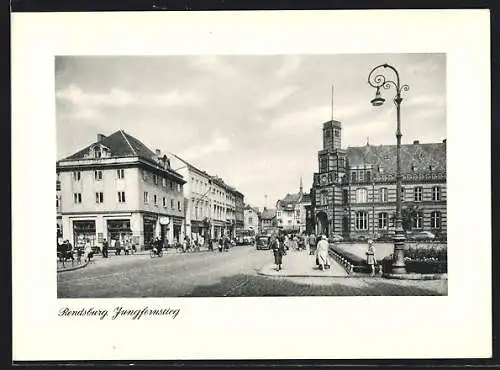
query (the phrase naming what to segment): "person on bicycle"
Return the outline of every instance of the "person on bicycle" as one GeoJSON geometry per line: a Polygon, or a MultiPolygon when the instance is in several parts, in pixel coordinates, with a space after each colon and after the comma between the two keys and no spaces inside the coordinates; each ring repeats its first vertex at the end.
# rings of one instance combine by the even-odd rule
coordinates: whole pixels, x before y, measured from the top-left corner
{"type": "Polygon", "coordinates": [[[162,242],[160,238],[158,237],[156,237],[156,240],[154,242],[154,249],[156,254],[159,255],[162,250],[162,242]]]}

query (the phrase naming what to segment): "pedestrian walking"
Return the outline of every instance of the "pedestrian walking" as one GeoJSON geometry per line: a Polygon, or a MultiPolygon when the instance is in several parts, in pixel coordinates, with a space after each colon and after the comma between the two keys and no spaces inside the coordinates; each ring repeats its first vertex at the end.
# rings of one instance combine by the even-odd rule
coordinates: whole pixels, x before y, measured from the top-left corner
{"type": "Polygon", "coordinates": [[[369,239],[371,240],[368,240],[368,249],[366,253],[367,257],[367,263],[370,267],[371,272],[371,276],[375,276],[375,267],[377,263],[374,246],[373,245],[373,240],[369,239]]]}
{"type": "Polygon", "coordinates": [[[105,239],[103,239],[102,246],[102,254],[103,258],[108,258],[108,241],[105,239]]]}
{"type": "Polygon", "coordinates": [[[316,254],[316,261],[317,265],[319,265],[321,270],[324,271],[325,267],[329,267],[330,266],[329,262],[329,258],[328,254],[329,250],[329,245],[327,239],[325,235],[322,235],[320,241],[318,242],[315,254],[316,254]]]}
{"type": "Polygon", "coordinates": [[[92,248],[90,243],[90,239],[86,239],[86,241],[84,249],[85,261],[89,263],[91,262],[91,258],[93,257],[93,253],[92,248]]]}
{"type": "Polygon", "coordinates": [[[223,250],[223,241],[221,236],[218,240],[218,248],[219,252],[222,252],[223,250]]]}
{"type": "Polygon", "coordinates": [[[314,233],[311,233],[308,240],[308,244],[309,254],[311,255],[315,254],[316,240],[316,235],[315,237],[314,233]]]}
{"type": "Polygon", "coordinates": [[[276,236],[272,236],[271,241],[271,248],[273,252],[274,258],[274,262],[277,266],[277,270],[280,271],[282,268],[283,259],[283,255],[285,255],[285,250],[283,245],[276,236]]]}

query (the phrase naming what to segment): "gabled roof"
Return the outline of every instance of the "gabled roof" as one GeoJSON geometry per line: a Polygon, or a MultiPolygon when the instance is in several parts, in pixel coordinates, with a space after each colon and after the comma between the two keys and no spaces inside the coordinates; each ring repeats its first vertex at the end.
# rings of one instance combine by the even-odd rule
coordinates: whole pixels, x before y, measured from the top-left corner
{"type": "Polygon", "coordinates": [[[304,193],[302,198],[301,203],[310,203],[311,201],[311,197],[309,193],[304,193]]]}
{"type": "Polygon", "coordinates": [[[70,156],[63,159],[64,160],[72,160],[85,159],[85,157],[93,146],[98,145],[102,145],[109,149],[111,153],[111,158],[122,157],[139,157],[152,163],[156,163],[156,154],[145,145],[141,141],[121,130],[119,130],[99,141],[95,142],[70,156]]]}
{"type": "MultiPolygon", "coordinates": [[[[401,145],[401,169],[402,173],[419,172],[424,172],[428,171],[432,165],[432,171],[446,171],[446,143],[417,143],[415,144],[405,144],[401,145]]],[[[347,147],[347,156],[350,167],[355,166],[362,166],[365,164],[370,164],[378,166],[386,172],[394,172],[396,165],[396,145],[368,145],[359,147],[347,147]]]]}
{"type": "Polygon", "coordinates": [[[301,201],[303,194],[299,193],[293,194],[289,194],[287,193],[285,197],[282,199],[278,201],[279,207],[284,209],[289,208],[295,207],[295,205],[301,201]]]}
{"type": "Polygon", "coordinates": [[[261,219],[263,220],[267,220],[272,219],[276,217],[276,209],[264,209],[261,214],[261,219]]]}

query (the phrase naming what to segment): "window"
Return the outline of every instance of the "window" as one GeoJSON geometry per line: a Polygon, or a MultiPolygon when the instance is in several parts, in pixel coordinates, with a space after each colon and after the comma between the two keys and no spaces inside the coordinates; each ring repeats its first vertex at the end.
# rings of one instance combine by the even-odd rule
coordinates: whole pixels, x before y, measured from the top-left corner
{"type": "Polygon", "coordinates": [[[74,203],[79,204],[82,202],[82,197],[81,193],[74,193],[74,203]]]}
{"type": "Polygon", "coordinates": [[[77,171],[73,172],[73,179],[76,181],[80,181],[81,177],[81,173],[80,171],[77,171]]]}
{"type": "Polygon", "coordinates": [[[367,230],[368,226],[368,213],[364,211],[358,211],[356,214],[356,228],[359,230],[367,230]]]}
{"type": "Polygon", "coordinates": [[[435,201],[440,201],[441,199],[441,190],[439,186],[433,186],[432,191],[432,200],[435,201]]]}
{"type": "Polygon", "coordinates": [[[387,228],[387,222],[388,216],[386,212],[382,212],[378,214],[378,225],[379,229],[383,229],[387,228]]]}
{"type": "Polygon", "coordinates": [[[162,185],[163,187],[167,187],[167,180],[164,178],[162,178],[162,185]]]}
{"type": "Polygon", "coordinates": [[[155,175],[153,175],[154,183],[156,186],[158,183],[158,177],[155,173],[155,175]]]}
{"type": "Polygon", "coordinates": [[[422,187],[415,187],[414,190],[414,200],[417,201],[422,201],[422,189],[423,191],[422,187]]]}
{"type": "Polygon", "coordinates": [[[367,182],[371,181],[371,171],[367,171],[366,174],[366,181],[369,181],[367,182]]]}
{"type": "Polygon", "coordinates": [[[166,199],[164,196],[162,200],[163,207],[167,207],[167,204],[166,199]]]}
{"type": "Polygon", "coordinates": [[[100,181],[98,180],[102,180],[102,171],[100,170],[95,170],[94,173],[95,180],[100,181]]]}
{"type": "Polygon", "coordinates": [[[334,130],[335,137],[339,137],[340,135],[340,131],[336,129],[337,130],[334,130]]]}
{"type": "Polygon", "coordinates": [[[157,207],[157,197],[156,193],[153,197],[155,207],[156,205],[157,207]]]}
{"type": "Polygon", "coordinates": [[[182,191],[181,185],[179,184],[175,184],[177,185],[176,188],[177,186],[177,191],[180,192],[182,191]]]}
{"type": "Polygon", "coordinates": [[[300,210],[296,210],[296,216],[297,218],[300,217],[300,210]]]}
{"type": "Polygon", "coordinates": [[[342,200],[343,204],[347,204],[348,202],[348,191],[347,189],[343,189],[342,198],[342,200]]]}
{"type": "Polygon", "coordinates": [[[171,207],[173,210],[174,206],[174,201],[175,200],[171,199],[171,207]]]}
{"type": "Polygon", "coordinates": [[[431,211],[431,228],[440,228],[441,226],[441,212],[437,211],[433,211],[432,213],[431,211]]]}
{"type": "Polygon", "coordinates": [[[387,202],[387,197],[388,195],[387,188],[380,188],[379,191],[380,198],[380,202],[387,202]]]}
{"type": "Polygon", "coordinates": [[[278,211],[277,213],[277,217],[281,217],[281,211],[278,211]]]}
{"type": "Polygon", "coordinates": [[[359,203],[366,203],[367,201],[367,190],[363,188],[359,188],[361,189],[356,189],[356,202],[359,203]]]}
{"type": "Polygon", "coordinates": [[[145,180],[146,180],[147,175],[145,170],[142,170],[142,179],[145,180]]]}
{"type": "Polygon", "coordinates": [[[59,198],[60,197],[56,196],[56,208],[59,208],[59,198]]]}
{"type": "Polygon", "coordinates": [[[359,176],[358,180],[359,182],[363,182],[364,180],[364,172],[362,171],[359,172],[359,176]]]}
{"type": "Polygon", "coordinates": [[[323,157],[321,158],[320,159],[320,172],[324,172],[327,171],[328,167],[328,163],[327,158],[323,157]]]}
{"type": "Polygon", "coordinates": [[[144,192],[144,202],[146,205],[149,201],[149,196],[148,192],[144,192]]]}
{"type": "Polygon", "coordinates": [[[253,218],[251,217],[248,218],[248,223],[251,224],[253,223],[253,218]]]}
{"type": "Polygon", "coordinates": [[[100,147],[95,147],[94,150],[94,157],[97,158],[101,158],[102,153],[101,152],[100,147]]]}
{"type": "Polygon", "coordinates": [[[328,203],[328,193],[326,191],[322,191],[324,192],[321,192],[320,197],[320,204],[323,205],[327,205],[328,203]]]}
{"type": "Polygon", "coordinates": [[[419,212],[414,213],[413,218],[413,228],[414,228],[418,229],[423,227],[423,214],[421,211],[417,211],[419,212]]]}
{"type": "Polygon", "coordinates": [[[404,201],[405,199],[405,188],[403,187],[402,186],[400,191],[401,201],[404,201]]]}
{"type": "Polygon", "coordinates": [[[356,172],[352,172],[351,175],[351,182],[356,182],[357,180],[357,174],[356,172]]]}
{"type": "Polygon", "coordinates": [[[123,179],[124,177],[124,169],[117,169],[117,175],[118,179],[123,179]]]}
{"type": "Polygon", "coordinates": [[[126,202],[125,193],[124,191],[119,191],[118,194],[118,202],[120,203],[124,203],[126,202]]]}
{"type": "Polygon", "coordinates": [[[179,201],[177,202],[178,208],[179,212],[181,209],[181,202],[179,201]]]}
{"type": "Polygon", "coordinates": [[[103,192],[98,192],[94,193],[96,194],[96,203],[99,204],[103,203],[103,192]]]}

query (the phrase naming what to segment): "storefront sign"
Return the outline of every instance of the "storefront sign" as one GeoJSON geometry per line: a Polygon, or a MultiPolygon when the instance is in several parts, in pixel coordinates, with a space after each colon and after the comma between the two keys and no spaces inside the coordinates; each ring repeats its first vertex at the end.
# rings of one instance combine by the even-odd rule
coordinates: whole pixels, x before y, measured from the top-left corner
{"type": "Polygon", "coordinates": [[[160,216],[162,217],[159,217],[159,223],[162,225],[167,225],[171,222],[170,221],[169,217],[164,216],[160,216]]]}

